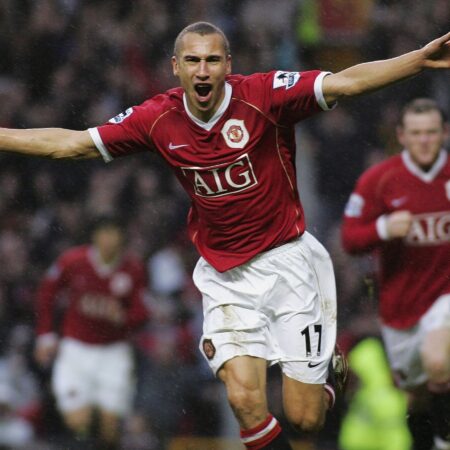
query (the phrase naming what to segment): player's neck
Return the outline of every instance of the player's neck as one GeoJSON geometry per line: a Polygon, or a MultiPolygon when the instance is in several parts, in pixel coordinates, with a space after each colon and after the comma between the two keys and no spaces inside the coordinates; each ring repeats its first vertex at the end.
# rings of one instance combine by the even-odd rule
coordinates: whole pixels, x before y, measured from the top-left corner
{"type": "Polygon", "coordinates": [[[215,103],[210,109],[206,110],[202,110],[194,106],[191,102],[187,95],[184,96],[184,104],[187,111],[190,116],[200,122],[207,123],[211,120],[214,120],[215,116],[223,113],[227,106],[231,98],[231,88],[229,85],[225,84],[222,90],[221,94],[218,99],[215,103]]]}
{"type": "Polygon", "coordinates": [[[121,256],[121,252],[120,251],[112,252],[106,252],[96,247],[95,251],[97,258],[98,263],[105,266],[112,266],[116,265],[118,261],[119,261],[121,256]]]}
{"type": "Polygon", "coordinates": [[[208,110],[201,110],[194,107],[188,102],[188,104],[189,110],[194,117],[200,121],[205,123],[209,122],[212,117],[214,116],[218,109],[223,99],[223,97],[217,105],[216,105],[212,108],[208,110]]]}
{"type": "Polygon", "coordinates": [[[100,262],[105,265],[112,266],[110,265],[115,265],[119,259],[119,254],[109,255],[102,255],[100,252],[99,254],[100,262]]]}

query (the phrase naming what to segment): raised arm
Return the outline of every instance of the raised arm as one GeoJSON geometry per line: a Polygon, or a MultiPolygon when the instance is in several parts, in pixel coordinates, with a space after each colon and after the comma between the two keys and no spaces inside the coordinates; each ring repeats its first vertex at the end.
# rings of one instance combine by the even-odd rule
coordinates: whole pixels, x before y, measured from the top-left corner
{"type": "Polygon", "coordinates": [[[95,158],[100,156],[100,155],[88,131],[79,131],[57,128],[25,129],[14,129],[0,128],[0,151],[4,151],[32,156],[46,157],[56,159],[66,158],[81,159],[95,158]]]}
{"type": "Polygon", "coordinates": [[[422,48],[402,55],[398,57],[390,59],[359,64],[346,69],[335,74],[332,74],[324,78],[323,85],[323,92],[326,103],[330,104],[344,97],[350,97],[377,90],[384,87],[413,76],[428,68],[433,69],[450,69],[450,32],[445,35],[432,41],[422,48]]]}

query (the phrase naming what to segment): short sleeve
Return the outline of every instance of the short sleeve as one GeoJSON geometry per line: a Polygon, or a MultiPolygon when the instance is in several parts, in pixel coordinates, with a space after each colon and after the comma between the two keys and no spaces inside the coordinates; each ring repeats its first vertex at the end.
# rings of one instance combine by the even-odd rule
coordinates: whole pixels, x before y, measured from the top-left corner
{"type": "Polygon", "coordinates": [[[105,124],[88,130],[98,150],[104,159],[107,163],[116,157],[152,150],[152,144],[149,135],[151,126],[154,121],[152,111],[147,107],[141,105],[128,108],[127,110],[111,119],[105,124]]]}
{"type": "Polygon", "coordinates": [[[272,112],[280,124],[292,124],[302,120],[318,112],[331,109],[336,105],[327,105],[322,91],[323,79],[330,73],[317,70],[312,71],[296,72],[275,71],[271,73],[271,80],[272,99],[271,104],[272,112]]]}

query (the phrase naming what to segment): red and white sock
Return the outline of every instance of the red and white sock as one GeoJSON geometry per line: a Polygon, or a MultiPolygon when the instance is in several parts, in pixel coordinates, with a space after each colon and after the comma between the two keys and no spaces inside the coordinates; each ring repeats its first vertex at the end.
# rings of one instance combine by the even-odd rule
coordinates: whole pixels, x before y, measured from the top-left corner
{"type": "Polygon", "coordinates": [[[251,429],[245,430],[241,430],[240,434],[241,440],[247,449],[256,450],[262,449],[275,439],[282,431],[281,427],[278,421],[270,414],[262,423],[251,429]]]}

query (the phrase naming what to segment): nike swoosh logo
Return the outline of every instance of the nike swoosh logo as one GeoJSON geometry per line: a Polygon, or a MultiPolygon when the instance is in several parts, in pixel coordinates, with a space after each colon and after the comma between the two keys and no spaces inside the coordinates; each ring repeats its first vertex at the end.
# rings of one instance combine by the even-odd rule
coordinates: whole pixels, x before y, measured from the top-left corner
{"type": "Polygon", "coordinates": [[[189,144],[185,144],[175,145],[171,143],[173,142],[170,142],[169,145],[169,150],[174,150],[180,148],[189,146],[189,144]]]}
{"type": "Polygon", "coordinates": [[[320,362],[318,363],[313,363],[309,362],[308,365],[309,368],[313,368],[321,364],[320,362]]]}

